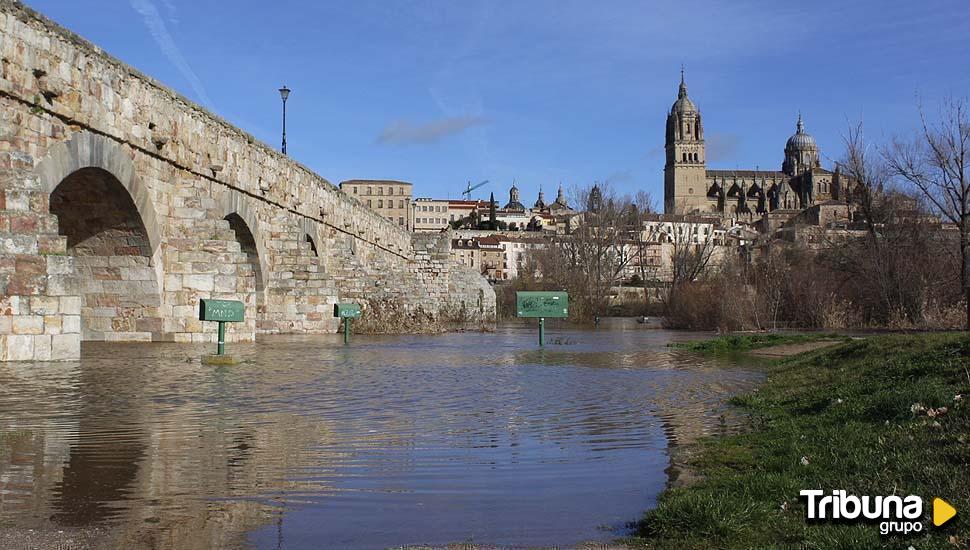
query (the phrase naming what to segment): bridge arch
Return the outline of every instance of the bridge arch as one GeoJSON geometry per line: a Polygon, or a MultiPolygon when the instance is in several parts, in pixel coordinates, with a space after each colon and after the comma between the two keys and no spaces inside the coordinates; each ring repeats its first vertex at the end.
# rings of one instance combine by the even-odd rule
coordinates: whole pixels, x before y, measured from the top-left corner
{"type": "Polygon", "coordinates": [[[80,330],[82,340],[145,341],[160,339],[163,333],[163,323],[159,313],[162,297],[161,235],[148,190],[136,176],[132,161],[123,148],[111,140],[89,133],[80,133],[67,142],[54,146],[36,168],[41,184],[49,199],[49,210],[57,219],[58,233],[67,238],[67,252],[73,259],[73,287],[78,296],[77,317],[69,313],[62,320],[62,331],[80,330]]]}
{"type": "Polygon", "coordinates": [[[324,251],[319,247],[326,242],[324,234],[322,233],[320,224],[316,221],[308,218],[302,218],[299,223],[301,229],[304,234],[304,240],[308,243],[319,262],[319,265],[323,266],[323,258],[321,254],[324,251]]]}
{"type": "Polygon", "coordinates": [[[130,155],[127,150],[115,141],[103,136],[85,131],[74,134],[70,140],[56,144],[49,149],[48,154],[34,167],[48,196],[69,176],[82,169],[89,168],[98,168],[110,174],[128,193],[143,222],[153,257],[157,251],[162,241],[158,217],[152,203],[150,191],[137,175],[130,155]]]}
{"type": "MultiPolygon", "coordinates": [[[[249,254],[256,257],[250,259],[257,274],[257,288],[265,291],[270,275],[270,271],[265,240],[256,213],[255,208],[251,206],[245,195],[235,191],[230,191],[216,198],[221,218],[230,221],[231,228],[235,231],[242,228],[239,222],[243,222],[244,228],[252,239],[252,249],[249,254]]],[[[247,238],[246,234],[241,235],[237,232],[237,239],[247,238]]]]}

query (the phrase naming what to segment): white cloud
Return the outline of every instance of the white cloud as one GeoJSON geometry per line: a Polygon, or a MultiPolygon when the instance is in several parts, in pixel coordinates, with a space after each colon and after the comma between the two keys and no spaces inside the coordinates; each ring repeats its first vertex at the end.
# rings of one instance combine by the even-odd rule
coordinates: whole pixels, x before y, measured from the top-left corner
{"type": "MultiPolygon", "coordinates": [[[[149,0],[130,0],[131,7],[141,15],[150,33],[164,55],[177,69],[188,82],[196,95],[197,100],[207,107],[212,108],[212,103],[201,81],[183,55],[169,32],[163,19],[155,5],[149,0]]],[[[168,4],[170,12],[174,13],[174,5],[168,4]]]]}
{"type": "Polygon", "coordinates": [[[447,117],[425,123],[414,123],[406,121],[397,121],[388,125],[377,138],[377,143],[392,145],[401,145],[434,143],[448,136],[460,133],[471,127],[488,123],[486,118],[479,116],[466,115],[462,116],[447,117]]]}

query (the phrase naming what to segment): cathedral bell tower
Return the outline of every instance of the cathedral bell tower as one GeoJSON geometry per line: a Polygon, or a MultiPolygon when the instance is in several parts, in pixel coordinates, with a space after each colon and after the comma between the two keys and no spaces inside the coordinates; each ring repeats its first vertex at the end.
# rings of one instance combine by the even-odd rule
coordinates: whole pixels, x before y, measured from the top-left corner
{"type": "Polygon", "coordinates": [[[665,145],[666,159],[664,171],[664,212],[670,214],[683,214],[695,212],[706,212],[710,209],[706,186],[705,149],[701,113],[689,98],[682,68],[678,97],[674,103],[667,118],[665,145]]]}

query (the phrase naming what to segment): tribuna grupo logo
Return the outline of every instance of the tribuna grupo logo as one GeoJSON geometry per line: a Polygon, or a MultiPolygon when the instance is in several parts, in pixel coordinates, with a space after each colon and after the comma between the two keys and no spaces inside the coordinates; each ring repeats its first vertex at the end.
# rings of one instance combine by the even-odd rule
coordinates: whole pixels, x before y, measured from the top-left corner
{"type": "MultiPolygon", "coordinates": [[[[802,490],[799,494],[807,500],[806,515],[808,520],[841,520],[846,521],[861,520],[879,522],[880,533],[884,535],[917,533],[923,530],[922,518],[924,506],[922,498],[914,495],[904,496],[893,495],[887,496],[858,496],[849,494],[843,490],[834,490],[827,496],[823,490],[802,490]]],[[[955,507],[938,497],[933,499],[933,524],[938,527],[950,520],[956,513],[955,507]]]]}

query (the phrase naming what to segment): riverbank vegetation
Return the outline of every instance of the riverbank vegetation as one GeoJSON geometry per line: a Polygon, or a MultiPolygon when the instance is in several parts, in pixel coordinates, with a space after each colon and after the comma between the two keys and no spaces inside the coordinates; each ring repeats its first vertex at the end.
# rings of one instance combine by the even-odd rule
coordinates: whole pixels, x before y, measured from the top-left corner
{"type": "Polygon", "coordinates": [[[674,342],[668,346],[697,352],[721,354],[735,354],[775,346],[827,341],[847,341],[849,337],[831,333],[754,333],[750,334],[734,334],[706,340],[686,342],[674,342]]]}
{"type": "MultiPolygon", "coordinates": [[[[638,525],[636,543],[648,547],[677,548],[761,548],[773,546],[820,548],[916,547],[920,548],[967,547],[970,517],[964,512],[939,529],[929,523],[932,497],[940,496],[960,509],[970,505],[970,420],[966,400],[970,398],[970,335],[952,334],[871,336],[769,364],[767,382],[755,392],[733,399],[750,417],[749,429],[739,434],[704,441],[688,462],[702,480],[689,487],[667,489],[638,525]],[[855,495],[919,495],[924,501],[924,526],[920,534],[881,536],[878,523],[807,522],[805,501],[798,496],[802,489],[843,490],[855,495]]],[[[764,342],[726,337],[700,349],[750,349],[764,342]]]]}

